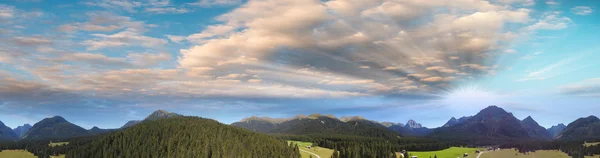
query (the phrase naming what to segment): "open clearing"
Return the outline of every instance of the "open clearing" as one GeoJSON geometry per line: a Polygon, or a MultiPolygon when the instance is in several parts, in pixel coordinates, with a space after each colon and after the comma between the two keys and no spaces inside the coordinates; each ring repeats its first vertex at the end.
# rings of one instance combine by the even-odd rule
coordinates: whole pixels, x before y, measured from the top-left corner
{"type": "MultiPolygon", "coordinates": [[[[287,142],[290,143],[296,143],[300,149],[314,153],[318,155],[322,158],[330,158],[333,153],[333,150],[331,149],[318,147],[312,146],[312,143],[310,142],[291,141],[289,141],[287,142]],[[311,146],[311,149],[307,149],[306,146],[311,146]]],[[[301,151],[300,153],[302,157],[303,158],[309,158],[311,155],[305,152],[303,152],[301,151]]],[[[315,158],[315,156],[311,156],[314,158],[315,158]]]]}
{"type": "Polygon", "coordinates": [[[0,152],[0,158],[37,158],[37,156],[35,156],[31,153],[24,150],[2,150],[4,151],[0,152]]]}
{"type": "Polygon", "coordinates": [[[51,147],[60,146],[64,145],[68,145],[70,143],[68,142],[50,142],[49,145],[51,147]]]}
{"type": "MultiPolygon", "coordinates": [[[[430,158],[428,157],[434,158],[434,156],[437,156],[437,158],[454,158],[458,157],[462,158],[462,157],[464,153],[468,153],[470,155],[466,158],[476,158],[477,156],[478,155],[474,152],[478,149],[476,148],[472,148],[456,147],[452,147],[447,149],[436,151],[415,152],[408,151],[410,152],[408,152],[410,156],[416,156],[419,158],[430,158]]],[[[397,154],[400,155],[399,151],[397,154]]]]}
{"type": "Polygon", "coordinates": [[[600,144],[600,142],[585,142],[585,146],[587,147],[591,146],[598,145],[600,144]]]}
{"type": "Polygon", "coordinates": [[[565,153],[560,151],[554,150],[539,150],[535,152],[531,152],[526,154],[519,153],[519,152],[513,149],[504,149],[500,151],[486,151],[486,152],[482,154],[480,158],[509,158],[507,157],[514,158],[571,158],[565,153]]]}
{"type": "MultiPolygon", "coordinates": [[[[24,150],[2,150],[4,151],[0,152],[0,158],[37,158],[37,156],[33,155],[34,154],[24,150]]],[[[51,158],[65,158],[65,155],[61,155],[59,156],[51,156],[51,158]]]]}

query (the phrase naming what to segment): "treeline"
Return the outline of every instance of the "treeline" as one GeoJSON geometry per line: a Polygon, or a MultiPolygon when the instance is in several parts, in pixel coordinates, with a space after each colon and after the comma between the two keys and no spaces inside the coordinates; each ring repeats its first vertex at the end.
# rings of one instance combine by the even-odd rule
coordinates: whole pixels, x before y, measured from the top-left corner
{"type": "Polygon", "coordinates": [[[361,158],[365,157],[382,158],[387,158],[396,156],[396,153],[404,150],[411,151],[431,151],[447,149],[452,146],[458,146],[459,144],[449,142],[445,142],[424,138],[412,138],[408,137],[404,138],[397,138],[391,139],[371,137],[352,136],[346,135],[274,135],[282,139],[310,142],[317,146],[332,149],[339,153],[336,157],[347,158],[361,158]]]}
{"type": "Polygon", "coordinates": [[[225,125],[213,120],[199,118],[197,117],[176,117],[171,118],[145,122],[132,127],[103,136],[88,143],[67,152],[66,158],[127,157],[167,157],[171,158],[188,157],[202,158],[257,157],[275,157],[296,158],[300,157],[298,147],[294,145],[290,145],[286,142],[267,135],[252,132],[247,130],[225,125]]]}

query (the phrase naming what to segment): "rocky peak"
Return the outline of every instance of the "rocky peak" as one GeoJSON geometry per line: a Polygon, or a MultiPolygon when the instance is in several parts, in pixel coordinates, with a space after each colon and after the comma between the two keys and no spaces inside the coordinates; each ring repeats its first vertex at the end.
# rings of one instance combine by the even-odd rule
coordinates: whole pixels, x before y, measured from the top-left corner
{"type": "Polygon", "coordinates": [[[408,128],[412,128],[410,129],[417,128],[422,128],[422,125],[411,119],[406,123],[405,127],[408,128]]]}

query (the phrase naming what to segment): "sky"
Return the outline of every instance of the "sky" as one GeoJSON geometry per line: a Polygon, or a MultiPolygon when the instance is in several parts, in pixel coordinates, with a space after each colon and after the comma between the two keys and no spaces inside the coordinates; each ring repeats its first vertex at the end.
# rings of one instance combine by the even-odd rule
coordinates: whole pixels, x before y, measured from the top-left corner
{"type": "Polygon", "coordinates": [[[600,16],[598,12],[599,0],[452,0],[210,0],[3,0],[0,4],[0,121],[13,128],[26,123],[33,124],[44,118],[59,115],[82,127],[118,128],[130,120],[141,120],[153,111],[160,109],[187,115],[211,118],[228,124],[250,116],[286,117],[316,113],[340,116],[361,116],[372,120],[404,123],[411,118],[428,127],[439,127],[452,117],[470,116],[490,105],[498,105],[522,119],[530,115],[545,128],[560,123],[567,124],[582,116],[600,115],[600,47],[600,16]]]}

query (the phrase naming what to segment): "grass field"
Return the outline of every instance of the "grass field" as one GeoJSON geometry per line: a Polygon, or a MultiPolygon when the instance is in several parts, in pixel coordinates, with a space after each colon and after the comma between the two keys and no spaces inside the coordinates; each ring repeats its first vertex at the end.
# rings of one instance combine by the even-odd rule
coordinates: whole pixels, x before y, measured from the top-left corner
{"type": "Polygon", "coordinates": [[[0,152],[0,158],[37,158],[37,156],[35,156],[31,153],[24,150],[2,150],[4,151],[0,152]]]}
{"type": "MultiPolygon", "coordinates": [[[[288,141],[288,143],[294,143],[298,144],[299,148],[302,150],[309,151],[318,155],[322,158],[329,158],[333,154],[333,150],[331,149],[318,147],[312,146],[312,143],[308,142],[292,141],[288,141]],[[306,146],[311,146],[311,149],[307,149],[306,146]]],[[[309,158],[311,155],[305,152],[303,152],[301,151],[300,153],[302,157],[303,158],[309,158]]],[[[313,158],[315,158],[314,155],[313,158]]]]}
{"type": "Polygon", "coordinates": [[[542,150],[531,153],[525,154],[520,153],[517,151],[513,149],[503,149],[505,150],[497,151],[491,151],[483,153],[480,158],[509,158],[507,157],[514,158],[571,158],[565,153],[560,151],[554,150],[542,150]]]}
{"type": "MultiPolygon", "coordinates": [[[[37,156],[33,155],[34,154],[24,150],[2,150],[4,151],[0,152],[0,158],[37,158],[37,156]]],[[[65,155],[60,155],[58,156],[51,156],[51,158],[65,158],[65,155]]]]}
{"type": "Polygon", "coordinates": [[[587,147],[595,145],[599,145],[600,143],[600,142],[586,142],[584,145],[587,147]]]}
{"type": "MultiPolygon", "coordinates": [[[[434,156],[437,156],[437,158],[454,158],[458,157],[462,158],[462,157],[464,153],[468,153],[470,155],[466,158],[474,158],[478,155],[474,153],[478,149],[476,148],[470,148],[456,147],[452,147],[447,149],[438,151],[415,152],[408,151],[410,152],[408,152],[410,156],[416,156],[419,158],[430,158],[428,157],[434,158],[434,156]]],[[[396,154],[400,155],[400,152],[396,154]]]]}
{"type": "Polygon", "coordinates": [[[49,145],[51,147],[60,146],[64,145],[68,145],[70,143],[68,142],[50,142],[49,145]]]}

